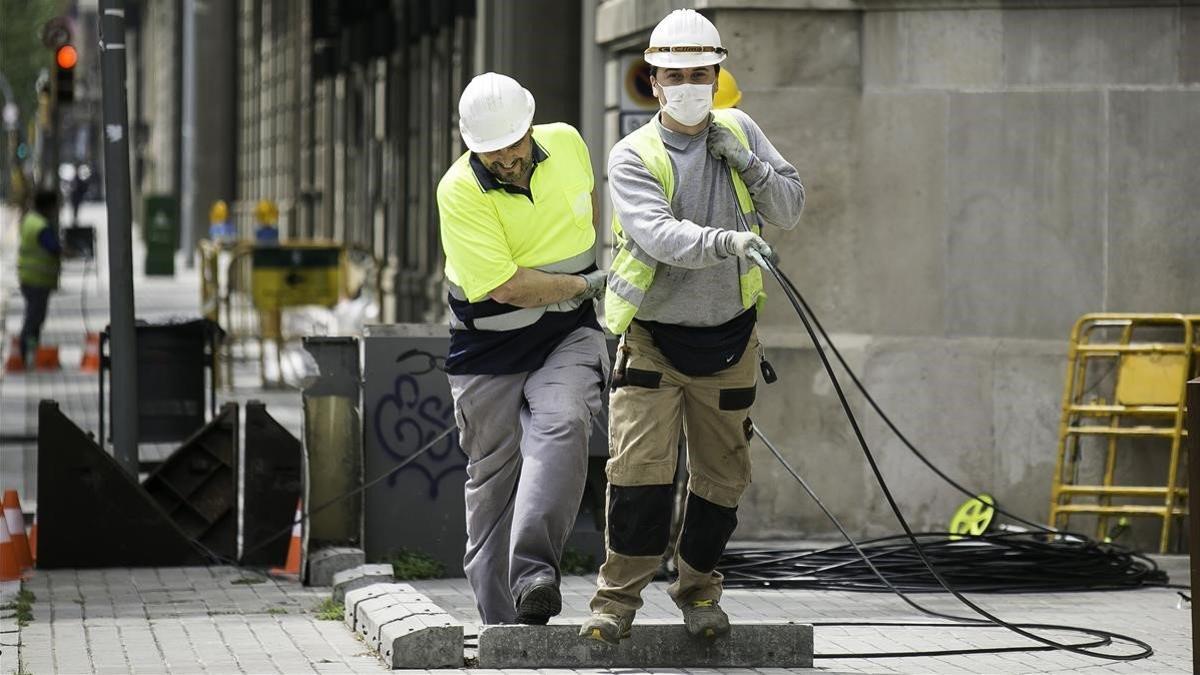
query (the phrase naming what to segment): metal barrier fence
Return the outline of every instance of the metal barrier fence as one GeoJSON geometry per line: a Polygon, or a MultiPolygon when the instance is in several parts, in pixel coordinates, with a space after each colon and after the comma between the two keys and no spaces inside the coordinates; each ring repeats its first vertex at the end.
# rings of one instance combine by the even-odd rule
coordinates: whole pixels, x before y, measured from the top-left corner
{"type": "Polygon", "coordinates": [[[267,376],[268,345],[273,345],[275,372],[282,373],[281,354],[285,343],[305,337],[305,331],[289,329],[284,312],[306,306],[319,306],[332,310],[340,301],[373,292],[371,302],[377,311],[382,312],[383,290],[383,266],[367,248],[324,241],[291,241],[278,244],[260,244],[250,241],[214,242],[205,239],[199,243],[202,315],[215,320],[226,333],[218,356],[214,385],[232,389],[234,361],[257,361],[262,385],[278,384],[278,379],[269,383],[267,376]]]}

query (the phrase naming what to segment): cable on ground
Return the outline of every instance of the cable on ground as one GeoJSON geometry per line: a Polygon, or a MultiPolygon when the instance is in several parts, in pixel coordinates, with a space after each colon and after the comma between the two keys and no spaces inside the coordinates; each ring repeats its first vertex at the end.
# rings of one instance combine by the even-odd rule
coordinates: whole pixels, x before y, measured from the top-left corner
{"type": "MultiPolygon", "coordinates": [[[[1148,658],[1154,651],[1147,643],[1132,637],[1095,629],[1070,626],[1054,626],[1047,624],[1020,624],[1008,622],[983,608],[965,596],[947,580],[926,554],[924,548],[904,516],[864,436],[839,380],[805,310],[808,306],[800,292],[774,263],[764,261],[763,266],[774,276],[798,315],[816,350],[858,444],[893,514],[902,528],[913,553],[938,586],[982,618],[956,616],[928,609],[918,604],[892,583],[833,515],[803,478],[794,470],[781,453],[755,426],[753,431],[767,446],[784,467],[809,495],[832,522],[863,562],[885,586],[913,608],[925,614],[958,622],[994,624],[1054,649],[1107,660],[1130,661],[1148,658]],[[1030,631],[1035,629],[1052,629],[1104,637],[1134,645],[1138,650],[1129,654],[1112,654],[1096,651],[1090,644],[1084,646],[1052,640],[1030,631]]],[[[906,445],[943,479],[973,496],[932,464],[905,439],[906,445]]],[[[867,394],[858,379],[847,367],[848,371],[869,400],[897,435],[903,436],[867,394]]],[[[1030,522],[997,509],[998,511],[1023,522],[1030,522]]],[[[1034,524],[1042,531],[1050,529],[1034,524]]],[[[839,658],[852,658],[846,654],[839,658]]]]}

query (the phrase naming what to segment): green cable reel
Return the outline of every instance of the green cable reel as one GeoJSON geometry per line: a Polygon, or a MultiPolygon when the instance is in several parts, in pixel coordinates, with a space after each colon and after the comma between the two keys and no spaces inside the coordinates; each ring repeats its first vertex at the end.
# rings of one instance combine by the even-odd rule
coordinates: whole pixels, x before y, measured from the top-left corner
{"type": "Polygon", "coordinates": [[[949,525],[949,530],[952,534],[951,540],[963,539],[961,535],[971,535],[978,536],[984,534],[992,523],[995,513],[995,501],[993,497],[985,493],[981,493],[965,502],[955,511],[949,525]]]}

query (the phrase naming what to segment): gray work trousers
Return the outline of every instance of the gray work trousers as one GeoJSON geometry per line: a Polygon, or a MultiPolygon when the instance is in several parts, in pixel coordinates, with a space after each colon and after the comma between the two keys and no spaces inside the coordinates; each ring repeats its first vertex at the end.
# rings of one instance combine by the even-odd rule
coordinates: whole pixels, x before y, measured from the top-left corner
{"type": "Polygon", "coordinates": [[[535,580],[548,579],[558,583],[560,557],[578,512],[586,480],[588,445],[592,421],[602,410],[602,397],[610,366],[603,332],[582,327],[569,334],[536,371],[502,375],[449,375],[461,445],[468,457],[466,491],[467,544],[464,565],[483,624],[513,623],[516,616],[516,600],[535,580]]]}

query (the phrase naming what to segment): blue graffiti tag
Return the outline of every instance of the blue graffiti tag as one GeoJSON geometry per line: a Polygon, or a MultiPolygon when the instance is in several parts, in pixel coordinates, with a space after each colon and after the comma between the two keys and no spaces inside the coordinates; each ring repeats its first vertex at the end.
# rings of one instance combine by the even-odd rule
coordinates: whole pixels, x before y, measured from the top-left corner
{"type": "MultiPolygon", "coordinates": [[[[372,424],[375,435],[385,453],[398,462],[403,460],[454,424],[453,404],[433,395],[422,397],[419,381],[412,374],[400,374],[394,381],[392,392],[380,399],[373,416],[372,424]],[[389,426],[385,424],[385,411],[393,405],[399,414],[394,423],[389,426]]],[[[388,485],[394,488],[400,472],[412,470],[424,476],[429,485],[428,497],[432,500],[438,499],[440,483],[443,479],[467,468],[465,461],[442,468],[425,466],[421,461],[416,461],[388,475],[388,485]]],[[[452,434],[426,453],[431,462],[441,463],[453,458],[466,458],[458,443],[457,434],[452,434]]]]}

